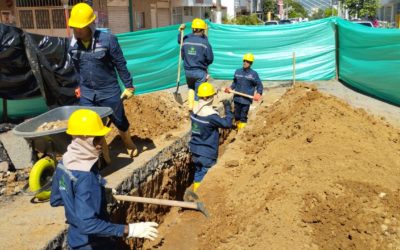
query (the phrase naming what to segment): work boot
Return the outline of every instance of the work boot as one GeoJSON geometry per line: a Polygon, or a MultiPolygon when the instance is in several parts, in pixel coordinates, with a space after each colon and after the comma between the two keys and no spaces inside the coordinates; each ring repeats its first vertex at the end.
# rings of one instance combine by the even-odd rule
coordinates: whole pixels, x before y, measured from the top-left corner
{"type": "Polygon", "coordinates": [[[136,146],[133,142],[130,135],[129,130],[125,131],[126,132],[119,130],[119,133],[122,140],[127,150],[130,157],[132,158],[137,156],[138,154],[138,150],[136,146]]]}
{"type": "Polygon", "coordinates": [[[104,137],[102,139],[102,154],[103,158],[107,165],[111,164],[111,156],[110,158],[109,148],[107,143],[104,137]]]}
{"type": "Polygon", "coordinates": [[[200,184],[200,182],[194,182],[193,185],[193,192],[196,193],[198,188],[199,188],[200,184]]]}
{"type": "Polygon", "coordinates": [[[238,130],[239,130],[243,128],[248,124],[244,122],[239,122],[237,126],[238,130]]]}
{"type": "Polygon", "coordinates": [[[192,111],[194,107],[194,100],[195,94],[194,90],[190,89],[188,91],[188,107],[189,111],[192,111]]]}

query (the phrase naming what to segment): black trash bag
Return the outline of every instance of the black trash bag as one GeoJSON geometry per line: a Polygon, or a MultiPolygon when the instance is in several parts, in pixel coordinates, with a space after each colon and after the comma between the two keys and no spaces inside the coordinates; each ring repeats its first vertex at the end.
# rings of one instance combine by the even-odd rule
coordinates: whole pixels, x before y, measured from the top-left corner
{"type": "Polygon", "coordinates": [[[0,97],[7,99],[21,99],[40,95],[40,90],[35,77],[31,69],[26,53],[24,43],[24,34],[21,29],[11,26],[0,24],[0,97]]]}
{"type": "Polygon", "coordinates": [[[33,72],[37,79],[43,97],[45,98],[47,106],[53,108],[58,106],[71,105],[76,104],[78,100],[75,96],[75,90],[78,85],[78,76],[76,72],[71,58],[68,53],[69,41],[67,38],[56,37],[52,37],[25,33],[25,41],[27,53],[31,66],[33,72]]]}

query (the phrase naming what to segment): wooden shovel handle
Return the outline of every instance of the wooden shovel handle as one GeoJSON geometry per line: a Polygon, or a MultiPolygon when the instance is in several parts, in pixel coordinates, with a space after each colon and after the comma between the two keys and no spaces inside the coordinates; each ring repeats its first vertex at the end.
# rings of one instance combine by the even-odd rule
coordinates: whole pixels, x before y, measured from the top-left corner
{"type": "Polygon", "coordinates": [[[254,99],[254,97],[250,95],[242,93],[243,92],[239,92],[232,90],[229,92],[240,96],[246,97],[252,99],[254,99]]]}
{"type": "Polygon", "coordinates": [[[188,202],[171,200],[167,200],[151,198],[140,197],[134,196],[118,195],[114,195],[115,200],[134,202],[151,204],[162,205],[178,207],[188,208],[192,209],[199,210],[199,208],[197,202],[188,202]]]}

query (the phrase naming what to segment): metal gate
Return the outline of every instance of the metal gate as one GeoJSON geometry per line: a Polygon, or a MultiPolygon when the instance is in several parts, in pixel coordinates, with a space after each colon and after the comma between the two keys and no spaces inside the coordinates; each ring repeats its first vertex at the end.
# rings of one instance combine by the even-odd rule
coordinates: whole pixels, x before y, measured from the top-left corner
{"type": "MultiPolygon", "coordinates": [[[[16,0],[16,6],[17,26],[18,26],[28,32],[40,34],[44,35],[66,37],[67,35],[67,28],[66,21],[65,12],[63,4],[61,0],[16,0]]],[[[78,3],[83,2],[87,2],[84,0],[69,0],[68,5],[69,13],[72,6],[78,3]]]]}

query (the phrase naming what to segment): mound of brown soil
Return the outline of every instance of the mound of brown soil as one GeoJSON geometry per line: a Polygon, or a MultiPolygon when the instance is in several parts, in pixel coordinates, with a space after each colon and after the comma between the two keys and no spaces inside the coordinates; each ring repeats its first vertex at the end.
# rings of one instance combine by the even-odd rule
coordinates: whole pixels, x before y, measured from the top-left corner
{"type": "MultiPolygon", "coordinates": [[[[136,136],[142,138],[148,138],[153,139],[159,136],[176,129],[189,122],[189,119],[183,119],[187,111],[186,107],[178,104],[174,99],[171,93],[160,92],[158,93],[154,93],[147,95],[136,96],[124,102],[124,106],[126,115],[130,124],[130,132],[132,136],[136,136]]],[[[112,139],[119,133],[115,128],[107,137],[107,139],[112,139]]]]}
{"type": "Polygon", "coordinates": [[[165,249],[169,249],[173,246],[180,250],[183,244],[191,245],[190,249],[363,249],[379,248],[386,249],[400,248],[400,180],[400,131],[381,119],[367,114],[364,110],[352,108],[336,98],[322,94],[311,85],[299,85],[287,91],[279,101],[269,106],[264,103],[252,114],[247,127],[236,135],[234,140],[230,138],[227,142],[233,141],[226,149],[219,162],[207,175],[200,187],[199,192],[212,217],[205,219],[201,214],[190,212],[176,216],[181,223],[174,227],[171,222],[165,229],[161,227],[165,249]],[[195,232],[190,243],[174,237],[175,231],[183,233],[195,232]]]}

